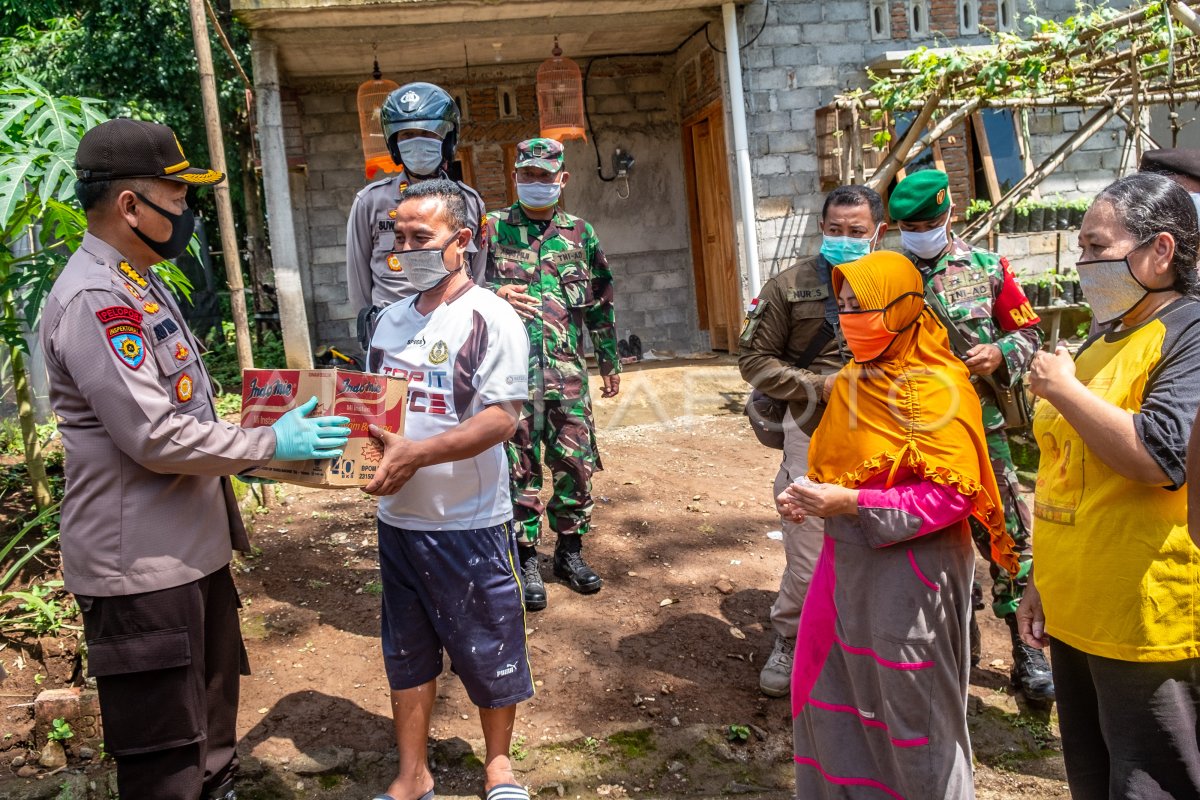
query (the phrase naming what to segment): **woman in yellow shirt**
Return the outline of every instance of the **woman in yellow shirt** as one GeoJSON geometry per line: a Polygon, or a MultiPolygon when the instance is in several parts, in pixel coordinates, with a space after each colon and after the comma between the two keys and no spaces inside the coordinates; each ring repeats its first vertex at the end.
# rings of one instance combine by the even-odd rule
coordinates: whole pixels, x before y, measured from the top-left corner
{"type": "Polygon", "coordinates": [[[1197,716],[1200,709],[1200,551],[1188,536],[1185,455],[1200,401],[1200,286],[1196,268],[1199,243],[1196,209],[1187,191],[1162,176],[1140,173],[1118,180],[1098,194],[1081,227],[1080,280],[1096,320],[1109,330],[1090,339],[1072,359],[1065,349],[1036,355],[1030,374],[1031,389],[1039,398],[1033,428],[1042,452],[1035,493],[1035,575],[1017,613],[1023,640],[1035,647],[1050,646],[1068,780],[1074,800],[1200,796],[1200,750],[1197,746],[1197,716]]]}

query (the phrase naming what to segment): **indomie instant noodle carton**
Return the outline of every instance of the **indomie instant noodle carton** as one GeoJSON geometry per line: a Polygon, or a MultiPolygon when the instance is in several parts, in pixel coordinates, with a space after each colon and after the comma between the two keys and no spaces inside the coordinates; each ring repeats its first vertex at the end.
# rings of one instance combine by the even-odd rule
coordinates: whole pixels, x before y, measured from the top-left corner
{"type": "Polygon", "coordinates": [[[317,396],[319,405],[310,416],[337,415],[350,419],[351,434],[342,456],[336,459],[287,462],[273,461],[248,473],[254,476],[311,487],[344,488],[365,486],[373,477],[382,457],[381,444],[369,436],[368,427],[371,423],[391,432],[402,432],[408,381],[388,376],[333,369],[309,370],[289,370],[245,369],[243,373],[243,387],[241,421],[242,427],[255,427],[272,424],[283,414],[317,396]]]}

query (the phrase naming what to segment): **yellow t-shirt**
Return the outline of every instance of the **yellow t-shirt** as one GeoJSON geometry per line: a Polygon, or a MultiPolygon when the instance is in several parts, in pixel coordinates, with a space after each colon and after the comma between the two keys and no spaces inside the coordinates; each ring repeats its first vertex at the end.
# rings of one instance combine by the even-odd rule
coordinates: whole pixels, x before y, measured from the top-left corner
{"type": "MultiPolygon", "coordinates": [[[[1187,532],[1186,490],[1140,484],[1116,474],[1094,454],[1049,402],[1040,401],[1034,416],[1034,431],[1041,453],[1035,493],[1034,575],[1044,606],[1048,634],[1088,654],[1129,661],[1162,662],[1200,657],[1200,553],[1187,532]]],[[[1191,427],[1200,399],[1200,304],[1186,299],[1169,307],[1162,315],[1138,327],[1096,338],[1076,356],[1076,375],[1092,393],[1135,415],[1137,434],[1177,488],[1184,484],[1183,465],[1191,427]]]]}

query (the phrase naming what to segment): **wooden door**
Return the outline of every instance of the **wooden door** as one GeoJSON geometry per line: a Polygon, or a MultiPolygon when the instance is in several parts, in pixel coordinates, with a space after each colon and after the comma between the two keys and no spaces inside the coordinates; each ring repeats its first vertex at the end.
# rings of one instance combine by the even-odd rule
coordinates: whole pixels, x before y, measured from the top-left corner
{"type": "Polygon", "coordinates": [[[718,101],[684,122],[683,131],[686,176],[698,313],[701,328],[709,331],[713,349],[734,352],[736,348],[742,315],[740,280],[734,242],[727,150],[724,133],[722,104],[718,101]]]}

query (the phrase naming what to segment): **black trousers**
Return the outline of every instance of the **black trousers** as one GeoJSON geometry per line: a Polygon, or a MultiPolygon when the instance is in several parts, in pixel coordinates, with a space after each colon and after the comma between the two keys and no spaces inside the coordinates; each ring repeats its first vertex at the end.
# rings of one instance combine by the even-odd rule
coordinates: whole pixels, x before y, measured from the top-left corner
{"type": "Polygon", "coordinates": [[[1200,755],[1198,719],[1200,708],[1200,659],[1161,663],[1129,662],[1090,655],[1052,639],[1051,656],[1067,777],[1073,800],[1176,800],[1180,798],[1200,798],[1200,755]]]}
{"type": "Polygon", "coordinates": [[[240,674],[249,674],[238,619],[239,601],[228,566],[207,576],[179,587],[133,595],[106,597],[77,596],[83,614],[89,673],[97,682],[106,750],[116,760],[119,794],[122,800],[197,800],[231,778],[237,767],[236,726],[240,674]]]}

